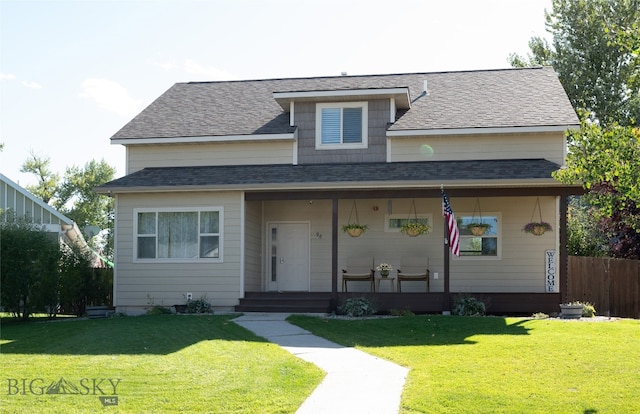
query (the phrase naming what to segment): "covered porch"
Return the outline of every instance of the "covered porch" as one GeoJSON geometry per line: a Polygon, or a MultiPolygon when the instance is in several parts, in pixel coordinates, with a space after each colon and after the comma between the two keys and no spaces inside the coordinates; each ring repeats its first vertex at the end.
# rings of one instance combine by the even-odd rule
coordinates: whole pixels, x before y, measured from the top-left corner
{"type": "MultiPolygon", "coordinates": [[[[444,242],[444,224],[441,212],[441,192],[439,188],[360,189],[277,191],[245,191],[246,219],[245,237],[248,248],[245,253],[245,274],[238,311],[323,312],[333,311],[349,297],[362,296],[369,298],[380,312],[408,309],[416,313],[438,313],[450,311],[457,295],[470,295],[489,303],[488,313],[524,314],[537,312],[554,313],[565,297],[567,259],[566,248],[566,223],[567,197],[577,191],[571,187],[477,187],[452,186],[444,188],[460,224],[461,218],[475,214],[474,208],[479,202],[485,215],[496,213],[500,221],[496,236],[497,252],[491,257],[472,257],[452,258],[448,247],[444,242]],[[383,282],[378,289],[365,282],[357,282],[344,291],[341,274],[350,256],[372,256],[373,266],[386,258],[404,256],[421,257],[429,266],[429,288],[417,281],[402,285],[402,293],[398,292],[396,279],[391,283],[383,282]],[[309,249],[308,275],[302,269],[297,276],[306,282],[288,289],[280,289],[273,279],[281,276],[275,270],[284,257],[272,251],[271,240],[275,233],[273,223],[308,223],[309,249]],[[431,228],[429,235],[412,238],[393,233],[389,228],[389,219],[395,217],[408,217],[413,214],[428,217],[431,228]],[[553,232],[542,237],[527,235],[520,230],[532,213],[534,202],[541,198],[545,217],[553,226],[553,232]],[[358,210],[359,222],[372,225],[365,237],[351,238],[342,232],[342,226],[352,219],[354,205],[358,210]],[[545,266],[544,251],[554,251],[553,287],[549,288],[545,266]],[[409,211],[413,203],[418,211],[409,211]]],[[[486,249],[483,240],[480,249],[486,249]]]]}

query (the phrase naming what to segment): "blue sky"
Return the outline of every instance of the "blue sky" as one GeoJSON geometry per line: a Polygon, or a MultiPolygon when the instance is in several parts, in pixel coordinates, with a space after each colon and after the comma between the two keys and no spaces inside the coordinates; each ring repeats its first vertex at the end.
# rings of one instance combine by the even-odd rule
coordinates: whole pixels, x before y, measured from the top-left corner
{"type": "Polygon", "coordinates": [[[512,52],[526,54],[528,41],[533,35],[548,36],[544,26],[544,9],[551,9],[551,0],[321,0],[238,0],[58,1],[0,0],[0,140],[5,146],[0,155],[0,172],[22,185],[33,184],[36,178],[18,171],[31,152],[51,159],[51,168],[62,175],[67,167],[84,165],[93,159],[104,159],[117,169],[116,177],[125,174],[125,152],[123,147],[110,144],[109,138],[145,107],[176,82],[294,77],[371,74],[508,68],[507,56],[512,52]]]}

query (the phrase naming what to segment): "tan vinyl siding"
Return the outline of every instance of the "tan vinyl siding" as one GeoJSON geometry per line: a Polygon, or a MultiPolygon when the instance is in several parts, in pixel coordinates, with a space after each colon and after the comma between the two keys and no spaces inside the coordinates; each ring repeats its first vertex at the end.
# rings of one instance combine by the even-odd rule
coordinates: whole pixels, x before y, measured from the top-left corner
{"type": "Polygon", "coordinates": [[[214,307],[229,308],[237,304],[240,291],[240,210],[241,192],[219,192],[211,193],[199,192],[184,194],[142,194],[134,195],[122,194],[118,196],[117,221],[117,279],[116,304],[118,308],[135,313],[144,312],[151,302],[155,305],[168,306],[185,303],[185,294],[190,293],[197,299],[205,294],[214,307]],[[188,209],[193,208],[222,207],[224,216],[222,263],[198,262],[169,263],[165,262],[135,263],[133,257],[135,237],[134,233],[134,209],[140,208],[157,209],[173,207],[188,209]]]}
{"type": "Polygon", "coordinates": [[[263,227],[261,223],[262,217],[262,202],[248,202],[245,206],[245,281],[244,285],[245,291],[252,292],[261,291],[264,284],[262,271],[263,255],[264,247],[263,249],[262,233],[263,227]]]}
{"type": "Polygon", "coordinates": [[[160,145],[133,145],[127,146],[127,165],[129,174],[147,167],[170,167],[216,165],[284,164],[293,164],[294,142],[279,141],[261,142],[253,142],[209,143],[160,145]]]}
{"type": "MultiPolygon", "coordinates": [[[[526,234],[520,230],[530,221],[536,197],[519,198],[480,198],[482,212],[500,213],[500,258],[452,258],[450,262],[451,292],[544,292],[544,250],[556,249],[557,227],[556,201],[554,197],[540,197],[543,219],[551,223],[555,230],[540,237],[526,234]]],[[[349,256],[377,258],[376,265],[383,259],[419,258],[428,259],[432,273],[431,292],[441,292],[444,288],[443,220],[441,214],[441,203],[439,199],[415,199],[417,214],[432,214],[432,231],[427,235],[414,238],[384,230],[385,213],[390,209],[396,214],[409,214],[411,203],[410,199],[378,200],[356,200],[360,224],[368,224],[369,228],[360,238],[352,238],[340,230],[338,240],[338,258],[339,270],[345,267],[349,256]],[[440,279],[433,279],[433,272],[438,272],[440,279]]],[[[305,201],[265,202],[265,221],[309,221],[311,225],[311,291],[331,291],[331,201],[315,201],[311,204],[305,201]]],[[[456,216],[473,215],[476,198],[454,198],[450,200],[456,216]]],[[[339,226],[347,224],[354,200],[340,200],[339,205],[339,226]]],[[[424,283],[413,282],[403,284],[403,292],[424,291],[424,283]]],[[[350,283],[350,291],[369,291],[366,284],[350,283]]],[[[381,285],[381,291],[389,291],[388,287],[381,285]]]]}
{"type": "Polygon", "coordinates": [[[390,138],[391,152],[391,160],[395,162],[412,161],[426,161],[501,159],[527,159],[540,158],[549,160],[560,165],[564,165],[565,145],[565,139],[562,133],[533,134],[532,133],[515,135],[511,134],[486,136],[476,135],[452,136],[400,137],[390,138]],[[433,149],[433,153],[425,152],[426,144],[433,149]]]}

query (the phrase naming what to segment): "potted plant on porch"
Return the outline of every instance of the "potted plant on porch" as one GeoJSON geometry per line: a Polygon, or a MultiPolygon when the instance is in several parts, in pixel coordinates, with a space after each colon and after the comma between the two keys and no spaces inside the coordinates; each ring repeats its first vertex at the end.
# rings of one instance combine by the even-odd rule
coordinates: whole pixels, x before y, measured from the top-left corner
{"type": "Polygon", "coordinates": [[[380,272],[381,277],[385,278],[389,276],[389,272],[393,269],[391,265],[387,263],[380,263],[376,268],[376,270],[380,272]]]}

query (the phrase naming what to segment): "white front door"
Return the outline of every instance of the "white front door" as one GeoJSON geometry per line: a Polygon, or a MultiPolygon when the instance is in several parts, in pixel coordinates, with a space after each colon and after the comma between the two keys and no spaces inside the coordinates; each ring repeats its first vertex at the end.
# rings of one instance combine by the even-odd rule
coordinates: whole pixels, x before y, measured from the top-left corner
{"type": "Polygon", "coordinates": [[[269,223],[268,228],[268,235],[269,261],[267,266],[268,290],[273,291],[309,291],[310,267],[310,236],[309,223],[269,223]]]}

